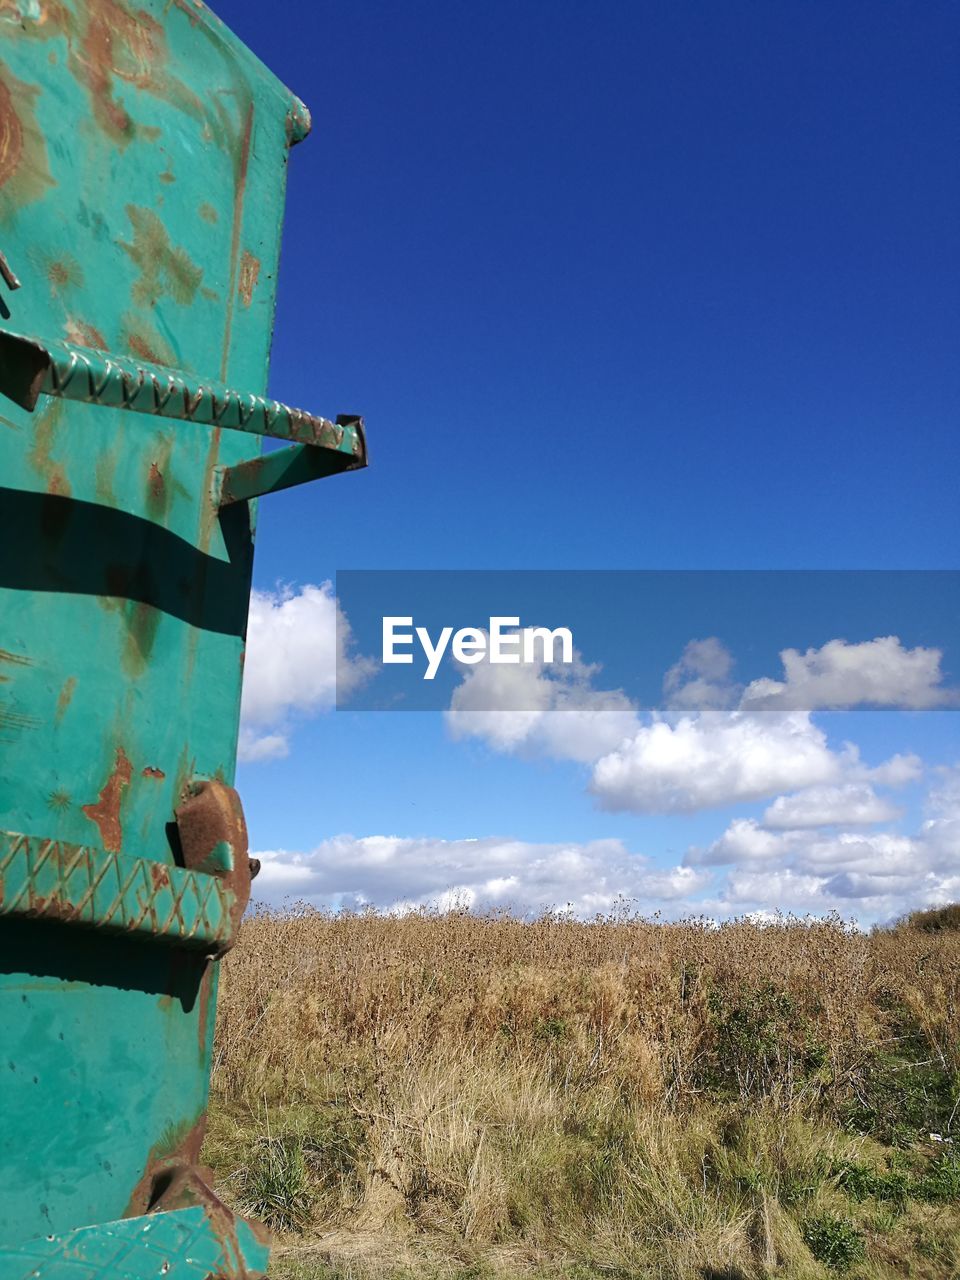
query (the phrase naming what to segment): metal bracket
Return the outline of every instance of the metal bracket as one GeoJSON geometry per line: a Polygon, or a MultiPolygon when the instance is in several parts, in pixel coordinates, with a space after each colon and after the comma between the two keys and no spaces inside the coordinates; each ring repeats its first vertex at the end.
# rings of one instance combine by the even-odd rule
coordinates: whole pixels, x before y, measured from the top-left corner
{"type": "Polygon", "coordinates": [[[214,479],[214,501],[221,507],[240,501],[247,500],[342,472],[361,468],[367,465],[366,445],[362,419],[353,415],[339,415],[336,420],[338,426],[351,429],[357,433],[361,446],[360,455],[352,457],[338,450],[320,449],[310,445],[293,445],[232,466],[216,468],[214,479]]]}

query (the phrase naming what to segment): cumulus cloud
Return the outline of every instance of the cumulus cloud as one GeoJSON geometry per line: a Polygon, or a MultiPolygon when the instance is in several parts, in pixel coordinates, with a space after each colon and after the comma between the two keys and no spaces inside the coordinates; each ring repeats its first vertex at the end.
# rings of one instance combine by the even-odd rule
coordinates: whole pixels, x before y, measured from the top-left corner
{"type": "Polygon", "coordinates": [[[273,759],[285,758],[289,753],[289,742],[285,733],[260,733],[241,723],[238,742],[238,759],[245,763],[253,763],[273,759]]]}
{"type": "Polygon", "coordinates": [[[732,682],[733,656],[715,636],[691,641],[664,677],[665,711],[642,715],[624,692],[596,687],[599,666],[585,663],[579,653],[571,667],[493,666],[485,662],[464,670],[463,682],[455,689],[446,717],[451,736],[480,738],[496,751],[573,760],[591,767],[589,789],[602,809],[641,813],[689,812],[802,791],[802,800],[784,796],[776,802],[785,815],[771,814],[770,825],[820,826],[835,823],[866,824],[894,819],[895,808],[871,791],[871,785],[899,786],[920,776],[921,762],[913,755],[898,755],[872,768],[860,761],[855,745],[833,748],[811,714],[818,707],[868,704],[911,708],[950,705],[955,693],[944,686],[940,650],[903,647],[896,636],[854,644],[834,639],[819,649],[783,651],[784,680],[754,680],[743,690],[732,682]]]}
{"type": "Polygon", "coordinates": [[[614,747],[637,728],[637,709],[622,691],[597,689],[591,683],[600,666],[585,664],[576,652],[573,663],[552,667],[540,662],[518,665],[496,665],[485,661],[464,669],[463,681],[454,691],[445,718],[448,730],[455,739],[480,738],[500,752],[543,755],[557,759],[567,759],[589,764],[614,747]]]}
{"type": "Polygon", "coordinates": [[[667,671],[663,683],[665,706],[678,709],[712,709],[730,707],[737,701],[739,690],[729,679],[733,666],[733,658],[728,649],[715,636],[700,640],[692,640],[685,647],[680,659],[667,671]]]}
{"type": "Polygon", "coordinates": [[[705,712],[697,716],[685,716],[673,723],[661,718],[641,728],[618,748],[596,762],[589,787],[604,809],[641,812],[684,812],[762,798],[787,789],[836,781],[856,755],[851,747],[837,754],[828,745],[825,733],[802,711],[779,716],[749,716],[741,713],[705,712]]]}
{"type": "Polygon", "coordinates": [[[920,647],[905,648],[897,636],[886,636],[859,643],[849,643],[843,639],[833,639],[820,648],[809,648],[803,653],[795,649],[784,649],[780,655],[784,670],[783,680],[763,678],[751,682],[744,691],[741,706],[746,709],[842,709],[860,706],[919,709],[960,705],[958,690],[944,686],[941,649],[920,647]]]}
{"type": "Polygon", "coordinates": [[[892,787],[900,787],[921,777],[923,770],[923,762],[917,755],[897,753],[881,764],[873,767],[861,766],[857,771],[857,776],[877,784],[892,787]]]}
{"type": "Polygon", "coordinates": [[[901,810],[887,798],[879,796],[870,784],[849,782],[840,786],[824,787],[813,787],[795,794],[779,796],[765,811],[763,821],[766,828],[806,828],[836,825],[867,825],[892,821],[901,816],[901,810]]]}
{"type": "MultiPolygon", "coordinates": [[[[759,909],[824,913],[832,911],[869,920],[886,920],[922,906],[944,904],[960,897],[960,766],[939,769],[925,803],[926,816],[913,835],[889,830],[830,830],[818,825],[780,827],[767,821],[771,812],[778,821],[789,816],[792,803],[802,798],[789,796],[769,807],[763,823],[754,818],[739,818],[731,822],[719,838],[704,849],[691,849],[685,861],[693,868],[730,866],[720,895],[703,908],[721,916],[759,909]]],[[[839,816],[844,790],[835,805],[828,792],[815,792],[793,810],[799,816],[839,816]]],[[[853,796],[853,812],[862,815],[874,803],[869,795],[853,796]]]]}
{"type": "Polygon", "coordinates": [[[506,908],[522,913],[568,909],[583,917],[627,907],[672,918],[695,914],[721,919],[736,915],[764,916],[776,911],[857,918],[864,923],[890,919],[915,908],[960,899],[960,767],[936,770],[921,825],[909,835],[891,830],[851,830],[822,827],[770,828],[756,817],[735,819],[709,847],[691,850],[681,866],[658,866],[649,858],[632,853],[620,839],[562,843],[539,843],[491,837],[453,840],[393,836],[335,836],[307,852],[277,850],[257,853],[264,867],[255,884],[257,901],[278,905],[303,900],[329,908],[373,906],[400,911],[421,905],[506,908]]]}
{"type": "Polygon", "coordinates": [[[241,710],[241,729],[238,753],[241,760],[251,762],[285,756],[289,750],[289,726],[295,717],[328,710],[334,705],[339,680],[340,692],[348,692],[371,674],[372,663],[353,654],[349,624],[340,609],[329,580],[319,585],[306,584],[298,590],[284,589],[273,592],[253,591],[250,602],[241,710]]]}
{"type": "Polygon", "coordinates": [[[388,836],[341,836],[326,840],[310,852],[270,851],[256,853],[263,866],[254,886],[257,901],[275,904],[298,900],[329,907],[373,905],[387,910],[402,910],[421,905],[512,908],[520,913],[569,909],[582,916],[609,912],[624,900],[642,911],[653,911],[668,903],[686,903],[710,883],[712,873],[688,866],[657,868],[649,859],[629,852],[620,840],[601,840],[585,843],[535,843],[495,838],[450,840],[388,836]]]}

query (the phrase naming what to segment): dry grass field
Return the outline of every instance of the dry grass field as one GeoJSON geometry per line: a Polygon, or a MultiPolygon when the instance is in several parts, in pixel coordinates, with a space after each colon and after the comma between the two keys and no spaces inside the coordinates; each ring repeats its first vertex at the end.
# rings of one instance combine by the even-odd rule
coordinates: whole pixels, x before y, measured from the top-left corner
{"type": "Polygon", "coordinates": [[[553,916],[535,922],[463,913],[406,915],[262,914],[245,923],[241,946],[224,961],[210,1120],[205,1156],[227,1201],[270,1221],[277,1235],[276,1280],[529,1277],[581,1280],[648,1276],[674,1280],[751,1280],[755,1277],[941,1280],[960,1272],[960,910],[955,907],[867,936],[830,923],[665,924],[624,917],[584,923],[553,916]]]}

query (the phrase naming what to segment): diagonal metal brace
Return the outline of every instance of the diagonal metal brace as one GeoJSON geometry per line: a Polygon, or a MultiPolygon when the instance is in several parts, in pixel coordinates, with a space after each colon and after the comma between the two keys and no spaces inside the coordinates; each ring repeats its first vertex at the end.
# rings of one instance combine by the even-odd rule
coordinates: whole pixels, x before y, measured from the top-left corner
{"type": "Polygon", "coordinates": [[[352,428],[360,433],[364,451],[359,459],[337,450],[320,449],[310,445],[291,445],[232,466],[217,468],[214,477],[214,500],[220,507],[279,491],[289,487],[365,466],[367,462],[362,418],[342,414],[337,419],[338,425],[352,428]]]}
{"type": "Polygon", "coordinates": [[[41,394],[102,406],[283,439],[344,456],[352,469],[366,466],[366,449],[362,421],[353,417],[336,423],[252,393],[241,393],[219,382],[199,379],[195,374],[65,342],[29,337],[0,328],[0,392],[28,411],[33,411],[41,394]]]}

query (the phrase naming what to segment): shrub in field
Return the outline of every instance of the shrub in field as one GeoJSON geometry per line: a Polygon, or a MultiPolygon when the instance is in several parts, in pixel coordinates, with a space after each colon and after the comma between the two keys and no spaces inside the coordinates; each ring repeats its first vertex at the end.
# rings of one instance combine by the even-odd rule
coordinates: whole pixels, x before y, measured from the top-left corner
{"type": "Polygon", "coordinates": [[[863,1235],[849,1218],[826,1214],[821,1216],[808,1219],[803,1226],[803,1238],[814,1257],[836,1271],[847,1271],[852,1265],[865,1257],[865,1245],[863,1235]]]}
{"type": "Polygon", "coordinates": [[[901,926],[929,933],[933,933],[948,929],[960,930],[960,903],[955,903],[947,906],[914,912],[908,916],[902,921],[901,926]]]}
{"type": "Polygon", "coordinates": [[[312,1186],[302,1145],[296,1137],[267,1137],[260,1138],[250,1154],[248,1164],[239,1172],[240,1201],[245,1211],[277,1228],[303,1228],[309,1220],[313,1201],[312,1186]]]}

